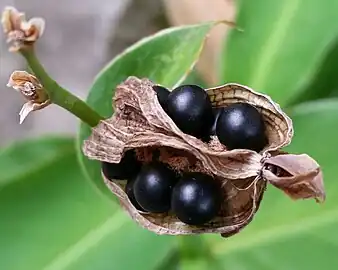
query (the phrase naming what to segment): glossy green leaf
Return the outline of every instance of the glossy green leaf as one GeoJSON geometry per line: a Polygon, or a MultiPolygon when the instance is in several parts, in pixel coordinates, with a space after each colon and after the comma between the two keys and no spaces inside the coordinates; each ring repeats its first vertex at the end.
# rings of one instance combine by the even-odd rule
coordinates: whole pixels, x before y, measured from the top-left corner
{"type": "Polygon", "coordinates": [[[0,162],[2,170],[0,177],[0,269],[13,270],[61,270],[70,269],[93,270],[158,269],[161,262],[166,259],[172,248],[174,238],[157,236],[137,226],[117,205],[105,200],[94,191],[84,177],[77,161],[73,139],[52,138],[18,143],[0,152],[0,162]]]}
{"type": "Polygon", "coordinates": [[[281,269],[314,270],[320,269],[335,270],[338,264],[336,248],[338,241],[336,230],[338,223],[338,209],[337,205],[338,195],[337,169],[338,129],[338,99],[302,104],[294,108],[290,114],[294,122],[295,136],[291,145],[287,150],[293,153],[308,153],[322,166],[327,194],[327,201],[322,205],[316,204],[314,200],[293,201],[276,188],[269,186],[268,190],[263,199],[261,207],[252,223],[239,234],[227,239],[221,239],[215,236],[206,238],[212,246],[213,255],[223,262],[224,269],[250,269],[254,270],[281,269]]]}
{"type": "Polygon", "coordinates": [[[269,1],[264,0],[248,1],[239,1],[239,11],[237,19],[237,23],[245,32],[231,31],[222,59],[221,82],[235,82],[247,85],[257,90],[268,94],[283,106],[287,104],[297,96],[301,95],[311,81],[338,35],[337,13],[338,7],[338,1],[334,0],[321,1],[315,0],[291,0],[269,1]]]}
{"type": "MultiPolygon", "coordinates": [[[[207,34],[215,23],[205,23],[205,24],[185,26],[163,30],[154,35],[141,40],[118,56],[110,63],[109,63],[97,77],[91,89],[87,99],[87,103],[105,117],[111,116],[112,112],[112,98],[115,87],[129,76],[145,77],[150,79],[155,82],[170,88],[182,82],[188,72],[192,69],[200,54],[207,34]]],[[[98,188],[112,198],[112,195],[108,192],[101,179],[99,163],[95,161],[90,161],[82,155],[81,147],[83,140],[87,138],[90,134],[90,130],[84,123],[80,128],[78,143],[79,153],[80,160],[87,175],[95,184],[98,188]]]]}

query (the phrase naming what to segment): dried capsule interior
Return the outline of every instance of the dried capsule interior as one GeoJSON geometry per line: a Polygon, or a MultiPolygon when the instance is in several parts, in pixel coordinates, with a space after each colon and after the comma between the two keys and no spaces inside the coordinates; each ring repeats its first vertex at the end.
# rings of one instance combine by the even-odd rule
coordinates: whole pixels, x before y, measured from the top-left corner
{"type": "Polygon", "coordinates": [[[125,203],[126,194],[130,194],[128,187],[129,181],[111,181],[105,178],[105,181],[109,188],[121,198],[122,205],[126,208],[131,215],[136,215],[144,220],[152,229],[156,231],[160,230],[164,233],[177,234],[181,234],[205,232],[212,232],[219,230],[219,232],[226,232],[225,227],[229,227],[229,231],[233,230],[234,226],[240,227],[251,219],[253,214],[253,203],[257,209],[261,198],[260,196],[253,197],[254,192],[261,195],[265,188],[265,182],[261,181],[256,185],[249,185],[253,182],[252,178],[241,181],[240,187],[236,187],[231,181],[215,175],[209,169],[204,167],[200,161],[195,156],[188,152],[169,147],[152,147],[151,150],[146,147],[140,147],[135,150],[139,161],[145,166],[150,166],[153,162],[154,158],[158,158],[158,162],[165,164],[179,175],[179,182],[174,185],[174,189],[180,189],[183,187],[194,188],[198,191],[203,191],[208,193],[205,197],[196,194],[190,203],[194,201],[195,208],[184,208],[184,201],[177,200],[173,202],[173,198],[177,192],[172,195],[170,209],[149,209],[140,209],[133,199],[128,196],[129,204],[125,203]],[[193,186],[192,175],[200,180],[197,185],[193,186]],[[203,206],[209,204],[206,212],[203,212],[203,206]],[[242,215],[234,214],[241,210],[242,215]]]}
{"type": "Polygon", "coordinates": [[[264,149],[271,151],[276,150],[289,144],[293,135],[292,121],[281,109],[278,104],[272,101],[271,98],[263,94],[258,93],[247,87],[233,83],[213,88],[207,89],[207,92],[214,108],[225,107],[231,104],[244,102],[254,106],[259,111],[263,118],[265,126],[268,143],[264,149]]]}
{"type": "MultiPolygon", "coordinates": [[[[159,101],[163,109],[182,132],[193,136],[205,142],[210,142],[211,136],[216,136],[221,143],[224,144],[227,150],[240,149],[247,149],[260,152],[264,149],[278,147],[283,144],[287,144],[289,139],[285,135],[285,131],[278,133],[274,127],[271,128],[271,120],[268,111],[271,104],[263,101],[265,96],[259,96],[255,94],[249,89],[240,85],[231,84],[221,88],[205,90],[196,85],[183,85],[176,88],[169,94],[168,90],[160,88],[156,86],[153,87],[159,99],[159,101]],[[222,107],[212,107],[211,101],[218,100],[219,95],[225,100],[222,96],[227,95],[229,103],[222,103],[222,107]],[[251,100],[244,100],[243,95],[246,92],[252,94],[252,99],[261,101],[256,108],[256,103],[254,106],[251,100]],[[269,144],[269,137],[274,136],[276,139],[276,134],[284,136],[278,141],[274,141],[269,144]],[[164,91],[165,99],[158,96],[164,91]]],[[[285,116],[281,115],[283,121],[288,123],[289,119],[285,116]]],[[[279,110],[278,105],[274,105],[275,112],[279,110]]],[[[292,131],[291,129],[288,136],[292,137],[292,131]]],[[[250,95],[245,95],[245,98],[250,97],[250,95]]],[[[217,106],[221,105],[218,102],[217,106]]]]}

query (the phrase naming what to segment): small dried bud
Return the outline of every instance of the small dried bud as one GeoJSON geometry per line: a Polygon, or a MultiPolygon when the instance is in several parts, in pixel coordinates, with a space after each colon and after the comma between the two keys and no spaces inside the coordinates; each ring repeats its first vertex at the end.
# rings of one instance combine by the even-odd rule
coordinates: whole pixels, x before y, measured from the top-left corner
{"type": "Polygon", "coordinates": [[[45,21],[41,18],[33,18],[28,21],[26,21],[24,13],[19,12],[13,7],[6,7],[3,12],[1,21],[3,28],[4,32],[7,36],[7,43],[13,43],[8,50],[14,52],[19,50],[28,45],[28,46],[34,44],[35,42],[43,33],[45,25],[45,21]]]}
{"type": "Polygon", "coordinates": [[[19,114],[20,116],[20,125],[30,112],[42,109],[47,106],[51,103],[48,96],[46,91],[36,77],[32,75],[25,71],[14,71],[11,75],[7,86],[13,88],[21,93],[25,98],[28,102],[24,104],[19,114]]]}

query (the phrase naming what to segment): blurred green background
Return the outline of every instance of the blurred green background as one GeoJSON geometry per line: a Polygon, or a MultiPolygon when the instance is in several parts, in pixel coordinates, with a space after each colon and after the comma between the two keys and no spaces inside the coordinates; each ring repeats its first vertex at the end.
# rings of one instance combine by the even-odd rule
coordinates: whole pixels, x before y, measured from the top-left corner
{"type": "MultiPolygon", "coordinates": [[[[87,102],[107,118],[112,114],[111,99],[115,86],[130,75],[149,78],[170,88],[183,82],[196,83],[206,86],[235,82],[247,85],[258,91],[266,93],[282,106],[294,121],[295,135],[291,145],[286,150],[295,153],[308,153],[322,166],[327,194],[327,201],[322,206],[312,201],[292,201],[278,190],[269,185],[255,219],[239,234],[225,240],[218,235],[188,236],[182,237],[158,236],[139,227],[121,210],[115,199],[104,186],[99,171],[99,164],[82,157],[81,142],[91,133],[87,126],[81,125],[78,137],[44,137],[16,142],[1,149],[0,155],[0,270],[75,269],[121,270],[212,269],[251,270],[280,269],[296,270],[337,269],[338,265],[336,228],[338,221],[336,170],[338,142],[338,75],[338,0],[296,0],[243,0],[235,2],[236,12],[236,22],[243,31],[232,29],[223,37],[212,73],[216,81],[200,68],[190,71],[199,57],[206,37],[214,25],[210,23],[184,25],[157,33],[135,44],[112,60],[96,78],[91,88],[87,102]]],[[[214,1],[209,1],[210,11],[214,1]]]]}

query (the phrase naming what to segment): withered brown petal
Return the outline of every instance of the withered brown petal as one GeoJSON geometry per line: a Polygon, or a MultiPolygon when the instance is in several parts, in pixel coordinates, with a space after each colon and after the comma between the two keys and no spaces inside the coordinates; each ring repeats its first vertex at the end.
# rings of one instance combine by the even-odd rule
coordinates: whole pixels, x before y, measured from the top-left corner
{"type": "Polygon", "coordinates": [[[323,175],[320,167],[316,161],[306,154],[294,155],[296,154],[282,154],[284,155],[279,155],[268,158],[263,165],[271,165],[279,167],[288,173],[288,176],[278,176],[273,173],[264,166],[262,171],[262,175],[269,183],[282,190],[293,199],[303,199],[314,198],[318,202],[325,202],[325,192],[323,180],[323,175]]]}

